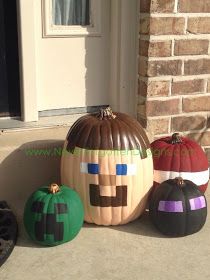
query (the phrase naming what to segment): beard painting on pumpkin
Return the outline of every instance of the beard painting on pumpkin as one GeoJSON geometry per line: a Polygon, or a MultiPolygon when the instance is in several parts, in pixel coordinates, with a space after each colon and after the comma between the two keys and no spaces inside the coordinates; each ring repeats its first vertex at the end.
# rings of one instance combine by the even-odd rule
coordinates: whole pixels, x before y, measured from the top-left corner
{"type": "Polygon", "coordinates": [[[141,213],[145,210],[149,193],[154,179],[150,175],[152,167],[152,157],[148,150],[148,156],[142,160],[138,150],[116,150],[89,150],[76,147],[73,153],[66,152],[62,157],[61,172],[62,183],[75,189],[78,193],[83,202],[85,211],[85,221],[91,223],[110,225],[124,224],[139,217],[141,213]]]}

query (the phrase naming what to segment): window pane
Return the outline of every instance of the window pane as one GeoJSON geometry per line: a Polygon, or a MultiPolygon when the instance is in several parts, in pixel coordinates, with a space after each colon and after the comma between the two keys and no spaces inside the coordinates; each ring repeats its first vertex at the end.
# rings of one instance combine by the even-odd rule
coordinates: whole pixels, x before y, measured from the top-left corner
{"type": "Polygon", "coordinates": [[[90,24],[89,0],[52,0],[53,14],[53,24],[56,25],[80,25],[85,26],[90,24]]]}

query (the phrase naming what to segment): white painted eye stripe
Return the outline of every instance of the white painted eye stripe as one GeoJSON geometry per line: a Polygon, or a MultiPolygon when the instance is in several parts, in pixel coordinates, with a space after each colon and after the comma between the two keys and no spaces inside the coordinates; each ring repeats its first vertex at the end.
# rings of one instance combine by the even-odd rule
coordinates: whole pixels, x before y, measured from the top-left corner
{"type": "Polygon", "coordinates": [[[80,165],[80,172],[83,173],[88,173],[88,163],[84,162],[81,162],[80,165]]]}
{"type": "MultiPolygon", "coordinates": [[[[127,175],[135,175],[137,171],[137,169],[136,164],[126,164],[127,168],[126,176],[127,175]]],[[[80,172],[82,173],[86,173],[86,174],[90,173],[88,171],[88,163],[86,162],[81,162],[80,165],[80,172]]],[[[119,176],[118,174],[117,176],[119,176]]],[[[121,176],[123,176],[122,174],[121,176]]]]}
{"type": "Polygon", "coordinates": [[[127,175],[135,175],[136,173],[137,167],[136,169],[136,164],[127,164],[127,175]]]}

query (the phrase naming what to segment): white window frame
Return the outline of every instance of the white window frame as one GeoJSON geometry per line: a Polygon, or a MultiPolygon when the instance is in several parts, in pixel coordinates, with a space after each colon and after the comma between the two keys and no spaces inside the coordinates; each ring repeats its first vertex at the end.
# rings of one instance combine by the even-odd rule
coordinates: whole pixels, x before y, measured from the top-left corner
{"type": "Polygon", "coordinates": [[[68,37],[95,36],[101,36],[101,6],[102,8],[101,1],[103,0],[90,0],[90,25],[86,26],[76,25],[54,25],[52,21],[53,10],[52,4],[52,0],[42,0],[42,27],[43,37],[46,38],[68,37]]]}

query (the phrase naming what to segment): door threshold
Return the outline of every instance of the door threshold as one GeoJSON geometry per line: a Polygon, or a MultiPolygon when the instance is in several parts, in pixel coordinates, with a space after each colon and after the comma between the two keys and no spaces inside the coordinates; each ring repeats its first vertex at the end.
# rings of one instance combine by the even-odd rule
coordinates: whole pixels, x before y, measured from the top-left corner
{"type": "Polygon", "coordinates": [[[38,129],[58,127],[70,126],[80,117],[85,115],[85,113],[81,113],[83,114],[62,115],[59,116],[41,117],[38,121],[34,122],[24,122],[17,118],[1,118],[0,121],[0,131],[3,132],[14,132],[16,129],[17,131],[24,130],[29,130],[38,129]]]}

